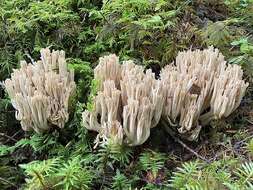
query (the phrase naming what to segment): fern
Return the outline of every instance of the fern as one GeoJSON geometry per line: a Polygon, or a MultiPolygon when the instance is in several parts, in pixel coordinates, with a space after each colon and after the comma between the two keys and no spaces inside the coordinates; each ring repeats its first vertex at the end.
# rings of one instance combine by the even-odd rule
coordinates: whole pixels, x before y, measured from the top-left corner
{"type": "Polygon", "coordinates": [[[253,189],[253,164],[252,162],[248,163],[247,162],[242,164],[241,165],[237,170],[235,173],[238,178],[238,181],[236,183],[240,184],[240,186],[245,188],[248,189],[253,189]]]}
{"type": "Polygon", "coordinates": [[[23,138],[17,142],[13,146],[1,145],[0,146],[0,156],[4,156],[7,155],[20,148],[29,147],[31,147],[35,153],[41,153],[45,151],[49,151],[49,150],[60,146],[61,145],[57,144],[55,137],[48,135],[34,134],[29,138],[23,138]]]}
{"type": "Polygon", "coordinates": [[[97,80],[98,79],[93,79],[91,83],[90,92],[90,94],[88,98],[87,105],[87,110],[92,111],[94,108],[94,99],[97,94],[99,88],[101,84],[101,81],[97,80]]]}
{"type": "Polygon", "coordinates": [[[158,171],[164,168],[164,166],[166,158],[164,154],[155,152],[153,151],[146,151],[140,155],[140,163],[142,170],[147,171],[151,171],[154,177],[156,177],[158,173],[158,171]]]}
{"type": "Polygon", "coordinates": [[[0,145],[0,156],[5,156],[14,151],[15,149],[15,147],[11,146],[4,145],[0,145]]]}
{"type": "Polygon", "coordinates": [[[114,165],[119,164],[123,167],[125,165],[129,164],[130,160],[130,159],[132,156],[132,150],[128,147],[126,147],[122,145],[117,145],[109,143],[110,144],[101,144],[97,155],[98,159],[96,162],[98,163],[98,167],[103,170],[105,170],[108,166],[112,168],[113,168],[114,165]]]}
{"type": "Polygon", "coordinates": [[[112,188],[116,190],[131,189],[131,180],[129,180],[123,173],[122,175],[118,169],[116,172],[116,175],[113,177],[112,188]]]}
{"type": "Polygon", "coordinates": [[[91,172],[84,167],[82,167],[83,161],[78,157],[74,157],[74,158],[65,163],[64,162],[57,172],[53,175],[60,179],[58,183],[53,186],[60,189],[70,190],[68,189],[89,189],[90,184],[91,186],[92,177],[93,179],[91,172]]]}
{"type": "Polygon", "coordinates": [[[24,188],[30,190],[35,189],[47,189],[52,187],[52,182],[53,184],[55,179],[52,178],[51,174],[55,172],[60,165],[60,158],[53,158],[55,159],[51,159],[42,161],[35,161],[31,162],[28,164],[21,164],[20,167],[25,170],[25,174],[30,178],[27,178],[26,183],[26,188],[24,188]]]}
{"type": "Polygon", "coordinates": [[[203,32],[203,37],[206,42],[208,45],[212,45],[220,47],[222,47],[229,44],[231,39],[232,38],[230,34],[229,29],[226,22],[219,21],[214,23],[210,22],[208,23],[207,27],[206,27],[202,30],[203,32]]]}
{"type": "Polygon", "coordinates": [[[15,144],[15,148],[29,146],[36,152],[40,153],[49,149],[56,145],[56,141],[54,137],[48,134],[44,135],[40,134],[34,134],[29,138],[24,138],[20,140],[15,144]]]}
{"type": "Polygon", "coordinates": [[[75,157],[71,159],[66,162],[65,160],[60,157],[55,158],[42,161],[34,161],[30,163],[20,165],[21,168],[25,170],[25,174],[29,177],[26,179],[25,189],[63,189],[67,190],[72,189],[89,189],[90,184],[92,179],[92,174],[84,164],[85,162],[81,159],[79,157],[75,157]]]}
{"type": "Polygon", "coordinates": [[[189,190],[196,189],[202,189],[206,190],[211,189],[225,189],[227,188],[231,190],[244,189],[252,189],[253,177],[252,178],[253,172],[253,162],[241,164],[238,168],[237,163],[239,163],[235,160],[231,159],[232,160],[224,160],[216,161],[210,164],[205,164],[198,161],[193,162],[185,163],[173,173],[173,175],[170,181],[170,186],[174,189],[185,189],[189,190]]]}
{"type": "MultiPolygon", "coordinates": [[[[173,173],[173,175],[170,181],[171,184],[169,185],[175,189],[179,189],[185,186],[186,185],[188,185],[188,187],[185,189],[189,188],[189,184],[190,185],[192,186],[192,184],[190,182],[192,176],[196,176],[198,173],[198,169],[200,166],[201,165],[197,162],[191,162],[187,163],[184,163],[181,168],[177,168],[177,171],[173,173]]],[[[194,186],[198,186],[198,184],[194,184],[194,186]]],[[[197,182],[192,181],[195,183],[197,182]]]]}
{"type": "Polygon", "coordinates": [[[253,138],[252,138],[247,145],[247,148],[250,154],[253,155],[253,138]]]}

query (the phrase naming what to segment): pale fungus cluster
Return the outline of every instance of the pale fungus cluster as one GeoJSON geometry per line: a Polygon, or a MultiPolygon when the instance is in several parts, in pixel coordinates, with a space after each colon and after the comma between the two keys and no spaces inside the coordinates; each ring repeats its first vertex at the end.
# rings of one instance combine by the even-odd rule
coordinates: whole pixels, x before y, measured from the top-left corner
{"type": "Polygon", "coordinates": [[[101,85],[94,102],[94,110],[90,111],[86,110],[83,114],[83,123],[89,130],[93,130],[98,132],[100,137],[106,142],[109,137],[114,143],[118,143],[120,144],[125,143],[131,146],[140,145],[146,141],[150,134],[150,128],[155,127],[159,121],[161,116],[164,98],[161,81],[155,79],[154,75],[149,69],[145,74],[142,67],[136,65],[131,61],[127,61],[120,65],[117,56],[113,54],[99,59],[99,63],[95,70],[95,79],[100,80],[101,85]]]}
{"type": "Polygon", "coordinates": [[[40,132],[46,131],[53,125],[63,128],[69,117],[69,101],[75,91],[76,86],[74,80],[74,72],[72,71],[68,72],[65,57],[65,51],[51,51],[47,48],[41,50],[41,60],[38,61],[32,64],[31,63],[27,64],[26,61],[21,61],[20,65],[20,69],[14,69],[10,79],[8,79],[3,83],[9,95],[13,106],[16,110],[16,119],[20,121],[21,125],[24,130],[33,130],[39,133],[40,132]]]}
{"type": "Polygon", "coordinates": [[[97,142],[100,137],[104,143],[109,139],[113,139],[114,143],[124,143],[130,146],[140,145],[146,141],[150,134],[150,129],[158,124],[161,118],[167,120],[170,125],[167,127],[173,127],[177,129],[179,133],[189,135],[188,139],[196,139],[199,133],[200,129],[213,119],[220,119],[229,115],[238,107],[249,83],[245,83],[242,79],[243,72],[240,66],[227,64],[222,54],[216,49],[210,47],[206,50],[190,50],[179,53],[175,62],[163,68],[160,74],[160,79],[156,80],[154,75],[150,70],[144,71],[143,67],[135,65],[132,61],[127,61],[119,65],[119,59],[115,55],[111,55],[101,58],[99,63],[95,70],[95,79],[101,80],[101,87],[94,101],[94,110],[90,111],[86,110],[83,114],[83,122],[86,128],[99,132],[97,142]]]}
{"type": "Polygon", "coordinates": [[[160,78],[166,91],[165,102],[163,109],[163,115],[168,120],[171,125],[176,127],[181,134],[187,133],[189,135],[188,139],[192,140],[197,138],[200,129],[213,119],[220,119],[229,115],[238,107],[245,93],[248,84],[242,78],[243,72],[240,66],[236,65],[227,64],[222,54],[216,49],[209,47],[208,49],[202,50],[189,51],[180,52],[176,58],[175,64],[171,64],[162,69],[160,78]]]}
{"type": "MultiPolygon", "coordinates": [[[[210,47],[204,50],[191,50],[180,52],[176,58],[175,62],[168,65],[161,70],[159,79],[155,79],[155,74],[150,70],[144,71],[143,67],[135,64],[131,61],[125,61],[120,64],[117,56],[113,54],[100,58],[99,63],[94,70],[94,80],[99,81],[98,92],[94,98],[92,110],[85,110],[82,115],[84,127],[97,132],[96,144],[110,142],[121,145],[135,146],[143,144],[149,138],[151,128],[156,127],[161,119],[166,120],[169,125],[167,127],[176,129],[179,133],[188,135],[191,140],[196,139],[202,127],[208,124],[211,120],[224,118],[230,115],[239,105],[249,84],[242,79],[243,72],[240,66],[227,64],[222,54],[216,48],[210,47]]],[[[22,60],[20,69],[15,69],[11,77],[3,83],[16,110],[16,117],[21,123],[22,129],[27,130],[33,129],[37,132],[47,131],[52,125],[62,128],[69,118],[69,102],[74,93],[76,88],[73,71],[68,72],[64,51],[51,51],[47,49],[41,49],[41,59],[33,64],[28,64],[22,60]]]]}

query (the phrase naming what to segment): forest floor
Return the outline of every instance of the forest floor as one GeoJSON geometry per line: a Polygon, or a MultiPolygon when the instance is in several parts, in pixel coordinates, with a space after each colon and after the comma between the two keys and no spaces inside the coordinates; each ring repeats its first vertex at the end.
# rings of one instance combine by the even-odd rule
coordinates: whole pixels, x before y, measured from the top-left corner
{"type": "Polygon", "coordinates": [[[61,49],[65,51],[69,67],[75,70],[75,80],[77,84],[77,92],[75,108],[68,122],[63,129],[52,129],[49,133],[41,134],[22,131],[19,121],[15,120],[15,110],[8,95],[0,83],[0,189],[29,189],[34,190],[65,189],[153,189],[222,190],[248,190],[253,189],[253,11],[253,0],[247,0],[198,0],[194,1],[170,0],[120,0],[106,1],[96,0],[92,1],[80,0],[43,0],[39,1],[25,0],[0,1],[0,82],[11,77],[12,70],[19,67],[19,62],[24,59],[30,62],[32,58],[37,60],[41,48],[61,49]],[[203,49],[212,45],[219,49],[229,64],[237,64],[241,66],[244,72],[243,78],[250,84],[239,107],[228,117],[218,121],[213,121],[201,130],[199,137],[196,141],[188,141],[177,133],[171,135],[165,131],[161,123],[151,130],[151,134],[149,138],[143,145],[135,147],[121,147],[118,151],[102,145],[94,150],[94,140],[97,134],[86,130],[81,124],[81,115],[83,110],[87,108],[87,104],[92,87],[93,71],[98,62],[99,57],[111,53],[116,53],[123,60],[133,59],[136,63],[159,73],[162,67],[174,61],[178,52],[189,49],[203,49]]]}

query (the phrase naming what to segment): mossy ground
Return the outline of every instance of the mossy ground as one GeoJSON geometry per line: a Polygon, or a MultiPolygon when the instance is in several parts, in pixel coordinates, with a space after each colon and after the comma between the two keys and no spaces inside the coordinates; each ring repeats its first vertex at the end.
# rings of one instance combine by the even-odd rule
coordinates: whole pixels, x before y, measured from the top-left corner
{"type": "Polygon", "coordinates": [[[19,68],[18,62],[22,59],[29,61],[31,57],[37,59],[41,48],[50,46],[55,49],[62,49],[66,51],[70,67],[75,70],[78,91],[71,119],[63,130],[54,129],[48,134],[37,135],[31,132],[24,132],[15,118],[15,112],[6,93],[0,84],[0,189],[136,189],[253,189],[253,94],[252,90],[253,74],[253,0],[199,0],[193,1],[173,0],[115,0],[111,1],[91,0],[43,0],[39,1],[25,0],[0,1],[0,82],[9,77],[13,68],[19,68]],[[132,59],[158,73],[163,66],[172,62],[178,51],[189,49],[204,48],[213,45],[220,49],[229,63],[241,65],[244,71],[244,77],[250,84],[245,97],[240,106],[230,117],[218,122],[213,122],[202,130],[197,142],[185,141],[178,136],[172,137],[165,132],[161,126],[152,129],[152,134],[148,141],[141,146],[130,148],[122,147],[114,151],[108,147],[101,147],[93,150],[93,141],[96,134],[88,131],[80,125],[82,111],[85,107],[91,88],[92,70],[96,65],[99,57],[109,53],[115,53],[120,56],[121,60],[132,59]]]}

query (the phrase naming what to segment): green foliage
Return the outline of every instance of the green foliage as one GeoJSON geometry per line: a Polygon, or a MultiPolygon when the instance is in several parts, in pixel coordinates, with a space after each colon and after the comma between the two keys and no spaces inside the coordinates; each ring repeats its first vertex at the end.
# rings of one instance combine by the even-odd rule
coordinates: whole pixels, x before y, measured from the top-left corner
{"type": "Polygon", "coordinates": [[[16,150],[20,148],[29,147],[27,148],[32,148],[32,150],[36,153],[42,153],[51,149],[55,148],[60,145],[56,142],[56,138],[54,136],[48,135],[33,134],[30,138],[23,138],[16,142],[13,146],[1,145],[0,146],[0,156],[6,156],[12,153],[16,150]]]}
{"type": "Polygon", "coordinates": [[[228,189],[233,190],[238,189],[252,189],[253,176],[253,163],[251,162],[238,165],[237,160],[227,158],[229,159],[216,161],[212,163],[208,164],[197,161],[185,163],[174,172],[172,177],[170,181],[171,182],[170,186],[174,189],[185,189],[189,190],[202,189],[228,189]]]}
{"type": "Polygon", "coordinates": [[[0,80],[2,80],[9,76],[13,68],[17,67],[18,64],[21,59],[26,59],[31,55],[34,59],[38,54],[40,49],[44,47],[50,46],[56,49],[61,49],[66,50],[68,56],[84,58],[91,61],[90,54],[84,54],[84,47],[87,48],[94,45],[89,42],[93,42],[96,36],[92,27],[92,22],[94,22],[94,18],[90,18],[87,14],[89,12],[97,9],[98,2],[90,3],[89,1],[71,0],[45,0],[41,1],[25,0],[11,0],[9,1],[0,1],[0,67],[2,68],[0,72],[0,80]]]}
{"type": "Polygon", "coordinates": [[[250,143],[247,143],[247,148],[251,155],[253,156],[253,138],[250,138],[252,139],[248,142],[250,143]]]}
{"type": "Polygon", "coordinates": [[[0,156],[3,156],[7,155],[11,152],[15,150],[15,147],[10,147],[6,145],[0,145],[0,156]]]}
{"type": "Polygon", "coordinates": [[[131,189],[131,182],[123,173],[122,175],[118,169],[116,172],[116,175],[113,177],[112,188],[116,190],[131,189]]]}
{"type": "Polygon", "coordinates": [[[7,108],[10,104],[10,103],[9,99],[0,99],[0,106],[1,110],[6,110],[7,108]]]}
{"type": "MultiPolygon", "coordinates": [[[[17,133],[20,127],[14,119],[14,111],[4,90],[0,87],[0,132],[5,135],[0,136],[0,189],[153,189],[252,189],[252,167],[253,141],[244,141],[251,131],[239,132],[232,136],[221,131],[210,132],[203,137],[210,144],[218,144],[225,147],[223,151],[225,156],[218,157],[208,164],[198,161],[186,162],[176,170],[172,172],[188,155],[184,152],[177,154],[178,148],[174,142],[169,144],[154,143],[163,152],[168,152],[167,147],[172,147],[172,151],[165,153],[152,150],[148,143],[135,149],[112,144],[101,145],[94,149],[92,144],[95,134],[89,132],[81,125],[82,113],[84,109],[92,110],[94,106],[94,99],[101,84],[99,80],[93,80],[93,70],[100,56],[109,52],[118,54],[121,59],[134,59],[138,63],[144,64],[148,67],[154,63],[163,66],[174,60],[178,51],[191,48],[203,48],[209,45],[213,45],[219,48],[230,63],[243,65],[248,82],[252,82],[253,70],[253,40],[252,36],[253,16],[253,0],[195,1],[170,0],[43,0],[38,1],[28,0],[6,0],[0,2],[0,82],[9,77],[12,70],[19,67],[19,60],[24,59],[31,63],[31,57],[37,60],[41,47],[48,47],[65,50],[69,69],[74,69],[77,86],[77,93],[71,101],[70,109],[74,111],[64,129],[53,131],[49,134],[17,133]],[[217,138],[213,140],[208,137],[212,133],[216,133],[217,138]]],[[[217,123],[219,129],[230,130],[234,127],[242,129],[249,124],[245,115],[229,122],[217,123]]],[[[252,108],[251,85],[248,91],[249,95],[242,104],[248,106],[246,110],[248,116],[252,108]]],[[[208,146],[202,153],[211,154],[212,150],[208,146]]],[[[155,141],[160,141],[160,133],[155,141]]]]}
{"type": "Polygon", "coordinates": [[[74,70],[75,75],[75,79],[77,86],[77,99],[81,102],[86,102],[90,88],[91,83],[93,74],[93,72],[88,62],[85,62],[80,59],[72,59],[68,60],[68,66],[69,68],[74,70]]]}
{"type": "Polygon", "coordinates": [[[239,48],[239,49],[236,56],[231,58],[230,61],[230,63],[236,64],[240,64],[241,65],[245,68],[247,75],[252,76],[253,76],[253,71],[252,73],[253,65],[253,43],[251,39],[251,42],[248,38],[242,37],[241,38],[232,42],[231,45],[233,45],[235,47],[239,48]]]}
{"type": "Polygon", "coordinates": [[[63,163],[61,168],[60,166],[59,171],[54,175],[59,178],[60,178],[60,182],[55,185],[56,188],[63,189],[67,189],[65,190],[72,189],[89,189],[90,184],[91,186],[92,177],[93,179],[92,174],[87,168],[83,168],[82,166],[82,162],[83,162],[80,158],[76,157],[66,163],[63,163]]]}
{"type": "Polygon", "coordinates": [[[46,189],[50,188],[56,179],[52,179],[52,177],[48,177],[53,173],[55,173],[55,171],[60,165],[60,158],[53,158],[55,159],[50,159],[42,161],[35,161],[31,162],[28,164],[20,165],[21,168],[25,170],[25,174],[31,178],[28,178],[27,180],[27,185],[26,189],[46,189]]]}
{"type": "Polygon", "coordinates": [[[227,183],[225,183],[229,188],[234,189],[244,189],[242,188],[248,189],[252,189],[253,187],[253,164],[252,162],[248,163],[247,162],[240,165],[240,166],[234,173],[236,177],[236,179],[232,184],[234,185],[231,185],[227,183]]]}
{"type": "Polygon", "coordinates": [[[233,41],[231,44],[231,45],[236,46],[240,46],[240,52],[244,54],[253,54],[253,45],[249,43],[247,38],[241,38],[241,39],[233,41]]]}
{"type": "Polygon", "coordinates": [[[111,51],[117,51],[116,53],[125,57],[134,57],[147,59],[160,60],[163,56],[163,52],[170,42],[170,37],[165,31],[174,27],[176,23],[177,8],[180,7],[180,3],[173,4],[171,1],[157,0],[159,1],[139,0],[129,0],[131,1],[120,0],[108,1],[105,1],[101,10],[98,14],[102,15],[103,19],[103,25],[99,29],[99,40],[105,41],[111,51]],[[160,43],[156,44],[159,38],[160,43]]]}
{"type": "Polygon", "coordinates": [[[113,168],[113,165],[119,164],[122,168],[123,167],[128,164],[129,164],[130,160],[130,159],[132,156],[132,150],[128,147],[126,147],[122,145],[109,144],[105,145],[101,144],[97,156],[98,158],[96,162],[98,163],[98,168],[104,170],[106,170],[108,166],[109,167],[113,168]]]}
{"type": "Polygon", "coordinates": [[[231,39],[231,35],[229,31],[228,24],[225,22],[219,21],[214,23],[210,22],[207,25],[203,30],[203,37],[208,45],[212,45],[220,47],[224,47],[224,46],[228,45],[231,39]]]}
{"type": "Polygon", "coordinates": [[[194,183],[194,187],[199,186],[198,181],[195,181],[193,178],[191,181],[191,176],[197,176],[198,172],[199,164],[198,162],[191,162],[189,163],[184,163],[182,166],[182,168],[178,168],[178,171],[173,173],[173,175],[171,181],[171,187],[175,187],[173,188],[178,189],[185,187],[185,189],[191,189],[187,186],[191,185],[190,182],[194,183]]]}
{"type": "Polygon", "coordinates": [[[98,91],[101,85],[101,81],[97,79],[93,79],[91,83],[90,89],[90,93],[88,97],[87,106],[87,110],[92,111],[94,108],[94,99],[97,94],[98,91]]]}
{"type": "Polygon", "coordinates": [[[151,171],[154,177],[156,177],[158,173],[158,171],[164,168],[164,165],[166,160],[166,156],[163,154],[158,152],[150,151],[146,151],[140,155],[140,162],[142,170],[147,171],[151,171]]]}
{"type": "Polygon", "coordinates": [[[248,27],[252,27],[253,23],[252,19],[253,17],[252,9],[253,1],[251,0],[225,0],[224,2],[228,7],[231,13],[230,13],[232,17],[238,18],[241,24],[246,26],[248,27]]]}
{"type": "Polygon", "coordinates": [[[19,166],[24,170],[27,177],[26,182],[25,189],[62,189],[66,190],[75,189],[90,189],[90,185],[93,177],[91,171],[84,165],[85,161],[78,157],[73,158],[66,161],[59,157],[55,158],[42,161],[34,161],[28,164],[24,164],[19,166]]]}
{"type": "Polygon", "coordinates": [[[49,149],[49,147],[56,145],[56,141],[53,136],[46,134],[47,135],[35,134],[28,138],[24,138],[19,141],[15,144],[15,148],[20,147],[30,146],[35,152],[39,152],[40,153],[49,149]]]}
{"type": "Polygon", "coordinates": [[[10,189],[14,187],[17,188],[17,183],[20,183],[20,178],[21,178],[20,176],[22,175],[21,172],[17,171],[18,170],[14,167],[4,166],[0,166],[0,174],[1,172],[0,181],[0,188],[3,189],[10,189]],[[17,175],[18,174],[20,175],[17,175]]]}

